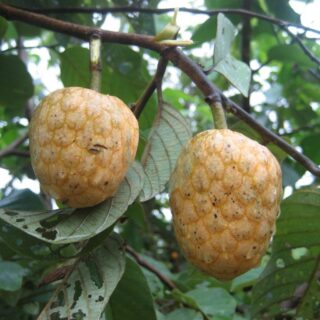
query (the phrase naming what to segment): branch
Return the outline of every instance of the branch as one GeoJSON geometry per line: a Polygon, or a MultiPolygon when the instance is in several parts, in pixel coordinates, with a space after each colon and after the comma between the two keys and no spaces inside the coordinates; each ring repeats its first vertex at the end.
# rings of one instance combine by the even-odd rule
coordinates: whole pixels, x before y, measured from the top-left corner
{"type": "MultiPolygon", "coordinates": [[[[176,9],[174,8],[163,8],[161,9],[145,8],[130,6],[120,6],[116,7],[107,7],[103,8],[87,7],[65,7],[43,8],[22,8],[23,10],[35,12],[45,14],[54,14],[61,13],[65,14],[80,13],[88,14],[99,13],[103,14],[114,13],[139,13],[158,14],[156,15],[172,12],[176,9]]],[[[242,15],[260,19],[266,21],[279,25],[292,26],[316,33],[320,35],[320,30],[305,26],[298,23],[291,22],[275,18],[251,11],[242,9],[226,8],[222,8],[215,10],[205,10],[182,7],[178,9],[181,12],[186,12],[194,14],[202,14],[210,16],[214,16],[220,13],[238,15],[242,15]]]]}
{"type": "Polygon", "coordinates": [[[70,274],[70,270],[73,269],[73,265],[68,265],[66,266],[60,267],[56,269],[45,275],[38,286],[39,288],[41,287],[57,281],[60,280],[62,280],[69,272],[70,274]]]}
{"type": "Polygon", "coordinates": [[[261,125],[255,120],[238,105],[224,96],[220,90],[213,85],[199,66],[189,58],[182,53],[179,49],[175,48],[168,50],[166,46],[155,42],[153,37],[149,36],[134,34],[128,34],[120,32],[113,32],[82,26],[68,22],[62,21],[37,14],[28,12],[8,6],[0,3],[0,14],[10,20],[14,19],[28,23],[32,25],[36,25],[54,31],[62,33],[85,40],[89,40],[91,34],[98,32],[101,36],[102,41],[131,45],[135,45],[155,51],[159,53],[165,58],[173,63],[177,67],[183,71],[195,84],[202,92],[205,97],[210,97],[215,96],[220,98],[227,111],[231,112],[236,116],[241,119],[254,129],[263,137],[265,141],[271,142],[277,145],[301,164],[308,170],[316,176],[320,177],[320,168],[311,160],[299,152],[293,147],[274,133],[261,125]]]}
{"type": "Polygon", "coordinates": [[[125,249],[137,262],[139,264],[147,269],[156,275],[170,290],[172,290],[176,289],[176,285],[169,279],[164,275],[148,262],[141,257],[134,249],[127,245],[126,245],[125,249]]]}
{"type": "Polygon", "coordinates": [[[14,141],[5,148],[1,150],[0,151],[0,158],[10,155],[28,156],[29,156],[29,154],[27,155],[25,152],[18,150],[15,149],[24,142],[28,137],[28,132],[26,133],[14,141]]]}
{"type": "Polygon", "coordinates": [[[231,100],[225,97],[218,88],[215,87],[208,79],[200,67],[190,59],[183,54],[180,50],[177,49],[167,52],[167,58],[188,75],[207,98],[207,101],[215,102],[217,100],[221,99],[226,110],[232,113],[250,126],[260,134],[265,140],[265,141],[274,143],[301,164],[309,171],[320,178],[320,168],[310,159],[298,151],[284,140],[271,131],[264,127],[260,124],[238,105],[231,100]]]}
{"type": "Polygon", "coordinates": [[[161,58],[158,63],[156,74],[148,85],[141,97],[139,99],[133,106],[134,114],[138,119],[143,110],[146,104],[152,95],[156,88],[158,80],[163,78],[168,62],[166,59],[161,58]]]}
{"type": "Polygon", "coordinates": [[[0,15],[4,17],[8,20],[15,20],[20,21],[43,28],[75,37],[89,42],[91,36],[94,34],[99,34],[102,41],[130,45],[134,45],[159,52],[167,47],[154,41],[154,37],[145,35],[131,34],[120,32],[107,31],[96,28],[93,28],[72,23],[51,18],[46,16],[23,10],[4,4],[0,3],[0,15]]]}
{"type": "Polygon", "coordinates": [[[309,49],[302,41],[299,36],[294,34],[294,33],[290,31],[288,27],[284,26],[280,26],[283,30],[289,34],[298,44],[307,56],[314,62],[318,65],[320,65],[320,59],[317,58],[309,49]]]}

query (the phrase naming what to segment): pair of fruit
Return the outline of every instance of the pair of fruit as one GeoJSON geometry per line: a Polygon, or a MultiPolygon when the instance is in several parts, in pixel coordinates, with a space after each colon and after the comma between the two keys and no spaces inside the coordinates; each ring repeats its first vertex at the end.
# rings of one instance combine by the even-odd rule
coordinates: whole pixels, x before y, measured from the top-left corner
{"type": "MultiPolygon", "coordinates": [[[[170,200],[176,237],[187,259],[201,270],[220,279],[231,279],[258,264],[268,245],[273,232],[281,195],[281,171],[277,161],[269,150],[239,133],[225,130],[211,130],[198,134],[186,145],[179,157],[170,184],[170,200]]],[[[115,97],[103,95],[91,90],[80,88],[66,88],[55,92],[46,97],[34,113],[30,128],[30,140],[31,160],[36,175],[39,179],[43,189],[51,196],[72,207],[81,207],[92,206],[114,195],[128,168],[135,157],[138,141],[138,123],[131,111],[122,101],[115,97]]]]}

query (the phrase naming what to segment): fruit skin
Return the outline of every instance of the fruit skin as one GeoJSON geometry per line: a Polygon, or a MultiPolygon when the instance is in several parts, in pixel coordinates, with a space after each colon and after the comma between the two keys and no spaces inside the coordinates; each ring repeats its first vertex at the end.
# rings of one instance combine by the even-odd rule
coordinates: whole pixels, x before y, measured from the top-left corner
{"type": "Polygon", "coordinates": [[[104,95],[92,90],[78,87],[69,87],[55,91],[47,96],[36,109],[31,120],[29,136],[30,144],[31,161],[35,174],[38,178],[43,189],[47,194],[71,207],[87,207],[95,205],[114,195],[118,188],[135,156],[138,143],[139,133],[137,120],[128,107],[117,97],[104,95]]]}
{"type": "Polygon", "coordinates": [[[281,170],[278,162],[269,150],[265,147],[239,133],[227,129],[204,131],[189,141],[179,156],[175,169],[170,182],[170,204],[173,216],[173,222],[177,240],[187,260],[204,272],[221,280],[229,280],[243,273],[256,266],[265,253],[275,228],[275,221],[279,212],[279,206],[282,195],[281,170]]]}

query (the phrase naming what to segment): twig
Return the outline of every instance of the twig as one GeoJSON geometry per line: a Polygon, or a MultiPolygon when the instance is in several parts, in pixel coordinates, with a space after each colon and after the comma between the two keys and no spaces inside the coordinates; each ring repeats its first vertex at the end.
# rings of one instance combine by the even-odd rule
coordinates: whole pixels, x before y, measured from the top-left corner
{"type": "Polygon", "coordinates": [[[14,141],[5,148],[1,150],[0,151],[0,158],[10,155],[29,156],[29,155],[22,151],[18,150],[15,149],[24,142],[28,137],[28,132],[26,133],[14,141]]]}
{"type": "Polygon", "coordinates": [[[264,67],[269,64],[272,60],[273,59],[268,59],[258,67],[256,69],[252,70],[252,76],[257,73],[264,67]]]}
{"type": "Polygon", "coordinates": [[[91,84],[91,89],[100,92],[101,86],[101,73],[102,69],[101,60],[101,38],[99,33],[97,33],[92,35],[90,39],[90,62],[91,84]]]}
{"type": "Polygon", "coordinates": [[[154,41],[154,37],[152,36],[134,34],[130,34],[122,32],[117,32],[102,30],[56,19],[24,10],[19,9],[2,3],[0,3],[0,15],[9,20],[15,20],[20,21],[47,29],[53,31],[58,32],[78,38],[87,41],[89,41],[92,34],[99,33],[102,41],[130,45],[136,45],[141,47],[159,52],[166,48],[166,46],[154,41]]]}
{"type": "MultiPolygon", "coordinates": [[[[120,32],[115,32],[99,30],[102,41],[131,45],[135,45],[155,51],[161,54],[190,77],[190,78],[202,92],[205,97],[215,95],[219,95],[227,111],[231,112],[241,119],[254,129],[267,141],[272,142],[278,146],[316,176],[320,177],[320,168],[310,159],[302,154],[284,140],[260,124],[255,120],[238,105],[224,96],[221,91],[212,84],[203,71],[198,65],[185,55],[179,49],[175,48],[168,50],[166,46],[154,41],[153,37],[135,34],[128,34],[120,32]]],[[[36,25],[54,31],[62,33],[85,40],[89,40],[90,35],[98,31],[94,28],[86,27],[68,22],[62,21],[33,13],[14,8],[4,4],[0,4],[0,15],[4,16],[9,20],[17,20],[26,22],[32,25],[36,25]]]]}
{"type": "Polygon", "coordinates": [[[302,41],[298,35],[296,35],[292,32],[291,32],[287,26],[280,26],[283,30],[289,34],[298,44],[307,56],[314,62],[318,65],[320,65],[320,59],[316,57],[302,41]]]}
{"type": "Polygon", "coordinates": [[[214,127],[217,129],[228,129],[224,110],[222,105],[221,98],[220,96],[210,96],[205,99],[208,104],[210,107],[212,112],[214,124],[214,127]]]}
{"type": "Polygon", "coordinates": [[[133,256],[137,263],[144,267],[156,275],[170,290],[172,290],[176,289],[176,285],[169,279],[153,266],[148,262],[141,257],[134,249],[127,245],[125,247],[126,252],[133,256]]]}
{"type": "Polygon", "coordinates": [[[166,57],[189,76],[206,97],[216,96],[220,96],[226,110],[232,113],[245,122],[258,132],[264,139],[266,141],[274,143],[301,164],[308,170],[316,176],[320,177],[320,168],[310,159],[295,149],[284,140],[268,129],[262,126],[238,105],[231,100],[225,97],[218,88],[217,88],[208,80],[200,67],[194,62],[177,49],[168,52],[166,57]]]}
{"type": "Polygon", "coordinates": [[[316,71],[310,68],[309,70],[308,70],[311,75],[317,80],[320,81],[320,74],[316,71]]]}
{"type": "MultiPolygon", "coordinates": [[[[250,67],[250,56],[251,30],[251,21],[247,16],[243,16],[243,26],[241,34],[241,60],[250,67]]],[[[242,99],[242,103],[243,109],[250,113],[251,109],[250,102],[250,95],[252,78],[252,74],[251,72],[250,84],[247,97],[243,96],[242,99]]],[[[243,9],[248,10],[250,10],[252,2],[252,0],[243,0],[243,9]]]]}
{"type": "Polygon", "coordinates": [[[157,68],[156,73],[151,81],[145,90],[142,95],[138,100],[133,106],[134,113],[137,118],[140,116],[146,104],[156,89],[157,84],[158,80],[163,78],[168,62],[165,58],[160,58],[157,68]]]}
{"type": "Polygon", "coordinates": [[[49,284],[56,281],[61,280],[68,274],[73,267],[72,265],[67,265],[69,266],[64,266],[56,269],[44,276],[44,277],[38,286],[39,287],[41,287],[49,284]]]}
{"type": "MultiPolygon", "coordinates": [[[[119,6],[117,7],[107,7],[103,8],[89,7],[65,7],[43,8],[21,8],[22,10],[35,12],[45,14],[51,14],[62,13],[66,14],[77,13],[83,13],[87,14],[98,13],[104,14],[111,13],[132,13],[136,12],[138,13],[161,14],[172,12],[176,9],[174,8],[163,8],[159,9],[149,8],[136,7],[132,6],[119,6]]],[[[292,26],[316,33],[320,34],[320,30],[305,26],[298,23],[291,22],[275,18],[251,11],[242,9],[226,8],[222,8],[214,10],[205,10],[182,7],[178,9],[181,12],[186,12],[194,14],[203,14],[211,16],[217,15],[220,13],[230,14],[243,15],[256,18],[270,22],[274,24],[281,25],[292,26]]]]}

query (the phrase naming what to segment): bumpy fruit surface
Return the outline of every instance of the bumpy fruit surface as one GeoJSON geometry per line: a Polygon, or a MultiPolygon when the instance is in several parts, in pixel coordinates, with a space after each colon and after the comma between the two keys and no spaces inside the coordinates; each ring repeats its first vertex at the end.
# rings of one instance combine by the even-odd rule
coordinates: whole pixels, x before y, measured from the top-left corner
{"type": "Polygon", "coordinates": [[[88,89],[76,87],[71,87],[55,91],[47,96],[34,112],[30,126],[30,144],[31,160],[34,171],[39,180],[44,191],[54,198],[71,207],[88,207],[99,203],[115,194],[129,167],[135,157],[138,141],[138,122],[130,110],[118,97],[104,95],[88,89]]]}
{"type": "Polygon", "coordinates": [[[170,204],[172,209],[174,228],[178,242],[187,259],[194,265],[203,271],[221,280],[231,279],[247,271],[258,264],[267,249],[271,237],[274,231],[276,218],[279,212],[279,205],[282,194],[281,175],[280,166],[275,158],[267,148],[239,133],[225,129],[220,130],[210,130],[199,134],[188,142],[178,159],[170,184],[170,204]]]}

